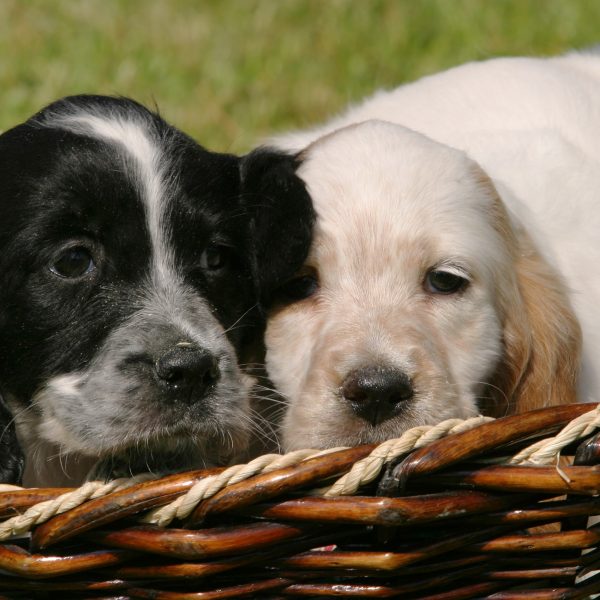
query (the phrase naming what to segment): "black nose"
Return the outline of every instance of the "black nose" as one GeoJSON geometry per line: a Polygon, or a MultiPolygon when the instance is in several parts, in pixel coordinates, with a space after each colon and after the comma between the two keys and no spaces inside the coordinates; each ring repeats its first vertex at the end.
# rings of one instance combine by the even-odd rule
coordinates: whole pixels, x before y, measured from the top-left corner
{"type": "Polygon", "coordinates": [[[180,392],[182,399],[186,399],[192,402],[203,396],[209,388],[215,384],[220,375],[218,360],[208,351],[190,343],[180,343],[168,351],[156,361],[155,369],[158,376],[171,390],[180,392]]]}
{"type": "Polygon", "coordinates": [[[394,369],[378,367],[366,367],[352,372],[347,376],[342,385],[341,391],[343,396],[350,404],[356,414],[374,425],[381,423],[399,412],[404,401],[413,397],[414,391],[409,377],[401,371],[394,369]]]}

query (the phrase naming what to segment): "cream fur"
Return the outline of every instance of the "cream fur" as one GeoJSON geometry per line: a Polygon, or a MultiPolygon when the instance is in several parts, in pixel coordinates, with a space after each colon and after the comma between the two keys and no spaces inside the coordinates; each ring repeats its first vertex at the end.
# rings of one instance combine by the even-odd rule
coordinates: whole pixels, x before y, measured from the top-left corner
{"type": "Polygon", "coordinates": [[[564,402],[600,400],[600,323],[595,310],[600,301],[600,124],[600,55],[573,54],[550,59],[500,59],[466,65],[375,96],[321,128],[280,137],[274,141],[279,147],[302,151],[303,164],[299,172],[311,194],[318,217],[312,249],[307,264],[318,272],[319,288],[312,297],[274,309],[267,328],[267,370],[289,403],[282,430],[285,449],[353,444],[396,436],[410,426],[474,414],[481,409],[496,415],[564,402]],[[355,415],[340,393],[341,382],[352,369],[372,365],[399,368],[411,377],[416,393],[402,413],[375,427],[355,415]],[[422,285],[428,269],[448,264],[466,274],[469,284],[463,294],[444,296],[429,294],[422,285]]]}

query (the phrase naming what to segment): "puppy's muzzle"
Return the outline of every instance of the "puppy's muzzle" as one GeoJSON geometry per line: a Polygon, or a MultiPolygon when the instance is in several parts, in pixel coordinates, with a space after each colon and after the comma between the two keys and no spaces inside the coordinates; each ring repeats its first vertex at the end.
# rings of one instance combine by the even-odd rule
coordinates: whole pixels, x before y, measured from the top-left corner
{"type": "Polygon", "coordinates": [[[218,360],[211,352],[192,343],[180,342],[161,356],[155,363],[155,370],[159,380],[166,389],[169,396],[187,402],[192,403],[197,399],[205,396],[220,378],[220,372],[218,360]]]}
{"type": "Polygon", "coordinates": [[[354,370],[344,380],[341,387],[341,395],[350,405],[355,414],[373,425],[377,425],[400,413],[405,403],[413,397],[414,391],[410,378],[400,370],[373,366],[354,370]]]}

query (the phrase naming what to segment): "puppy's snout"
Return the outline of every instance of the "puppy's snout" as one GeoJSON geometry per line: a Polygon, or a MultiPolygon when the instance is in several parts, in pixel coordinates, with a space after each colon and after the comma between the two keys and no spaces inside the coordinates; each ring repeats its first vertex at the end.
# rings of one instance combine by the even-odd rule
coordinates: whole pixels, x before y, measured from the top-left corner
{"type": "Polygon", "coordinates": [[[404,402],[412,397],[414,392],[410,379],[404,372],[394,369],[387,369],[379,367],[366,367],[352,372],[347,376],[342,385],[341,390],[342,395],[350,404],[353,410],[358,416],[375,425],[380,423],[397,414],[404,402]]]}
{"type": "Polygon", "coordinates": [[[155,369],[158,376],[168,387],[181,393],[183,399],[187,399],[191,402],[203,396],[208,389],[216,383],[220,375],[219,365],[216,357],[208,351],[190,343],[181,343],[172,348],[156,361],[155,369]]]}

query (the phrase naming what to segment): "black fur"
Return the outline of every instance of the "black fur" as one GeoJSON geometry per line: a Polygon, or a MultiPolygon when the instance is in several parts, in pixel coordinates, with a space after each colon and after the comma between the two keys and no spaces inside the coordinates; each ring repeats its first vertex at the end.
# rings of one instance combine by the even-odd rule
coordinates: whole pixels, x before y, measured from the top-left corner
{"type": "Polygon", "coordinates": [[[24,458],[16,437],[16,431],[12,416],[1,395],[0,396],[0,483],[18,484],[21,480],[24,464],[24,458]]]}
{"type": "Polygon", "coordinates": [[[253,262],[255,288],[263,306],[269,306],[273,293],[282,283],[294,275],[299,266],[298,257],[307,255],[315,217],[311,204],[307,202],[307,194],[304,182],[294,174],[300,161],[295,157],[270,148],[259,148],[244,159],[242,167],[242,182],[244,198],[253,217],[248,230],[249,244],[252,249],[250,255],[253,262]]]}
{"type": "MultiPolygon", "coordinates": [[[[206,301],[236,352],[255,340],[263,326],[264,308],[273,290],[298,268],[307,254],[313,218],[312,205],[301,181],[295,176],[295,159],[275,152],[259,150],[243,158],[210,152],[142,106],[128,99],[77,95],[52,104],[31,119],[0,136],[0,392],[20,410],[31,410],[30,400],[51,378],[88,368],[113,331],[140,309],[140,292],[148,284],[151,241],[131,166],[112,142],[53,124],[53,118],[75,111],[93,115],[109,115],[139,121],[168,158],[169,180],[172,186],[168,212],[169,234],[176,267],[186,289],[193,289],[199,301],[206,301]],[[79,240],[93,252],[98,267],[91,276],[76,282],[57,277],[49,269],[66,240],[79,240]],[[203,252],[212,244],[227,256],[223,267],[212,271],[202,264],[203,252]]],[[[1,440],[0,480],[18,480],[21,460],[13,429],[8,427],[1,440]]],[[[211,410],[206,400],[196,412],[185,411],[185,418],[201,419],[211,410]]],[[[146,336],[160,347],[161,328],[153,324],[146,336]]],[[[11,421],[5,406],[1,404],[0,425],[11,421]]],[[[145,368],[152,379],[152,368],[136,362],[136,378],[145,368]]],[[[164,401],[158,392],[151,409],[164,401]]]]}

